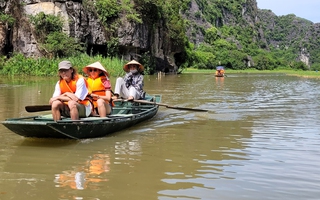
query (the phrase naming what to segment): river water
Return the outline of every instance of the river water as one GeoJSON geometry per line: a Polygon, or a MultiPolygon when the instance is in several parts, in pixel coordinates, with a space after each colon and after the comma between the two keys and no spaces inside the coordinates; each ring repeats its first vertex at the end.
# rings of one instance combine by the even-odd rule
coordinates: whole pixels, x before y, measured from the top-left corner
{"type": "MultiPolygon", "coordinates": [[[[247,200],[315,200],[320,198],[320,100],[320,79],[309,79],[278,74],[228,74],[228,77],[217,78],[210,74],[187,74],[164,76],[145,76],[145,90],[151,94],[162,94],[162,103],[182,107],[208,109],[208,113],[178,110],[161,107],[154,118],[130,128],[102,138],[80,140],[30,139],[19,136],[0,125],[0,200],[31,199],[35,200],[74,199],[96,200],[111,199],[128,199],[132,200],[153,199],[167,200],[171,199],[188,200],[192,199],[247,200]]],[[[0,83],[0,120],[13,117],[19,117],[35,115],[24,110],[25,105],[47,104],[52,94],[56,80],[39,78],[23,80],[1,78],[0,83]]]]}

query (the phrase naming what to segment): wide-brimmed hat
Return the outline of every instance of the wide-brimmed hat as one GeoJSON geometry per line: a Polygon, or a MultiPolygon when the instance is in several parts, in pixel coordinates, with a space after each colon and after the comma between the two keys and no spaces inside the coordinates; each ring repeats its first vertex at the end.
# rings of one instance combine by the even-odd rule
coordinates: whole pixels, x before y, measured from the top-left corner
{"type": "Polygon", "coordinates": [[[140,72],[144,71],[144,69],[143,65],[142,65],[138,62],[134,60],[133,60],[129,62],[123,66],[123,70],[127,72],[129,72],[130,71],[128,67],[130,65],[139,65],[138,70],[140,72]]]}
{"type": "Polygon", "coordinates": [[[83,72],[86,72],[84,73],[89,74],[88,69],[89,68],[95,68],[100,70],[103,71],[104,75],[105,73],[105,76],[109,77],[109,74],[106,70],[102,65],[100,62],[97,62],[90,64],[83,68],[83,72]]]}

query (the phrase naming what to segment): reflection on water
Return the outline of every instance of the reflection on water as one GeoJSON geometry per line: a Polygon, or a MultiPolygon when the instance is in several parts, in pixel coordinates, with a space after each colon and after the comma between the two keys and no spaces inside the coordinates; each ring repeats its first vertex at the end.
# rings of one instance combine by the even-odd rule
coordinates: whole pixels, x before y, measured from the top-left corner
{"type": "MultiPolygon", "coordinates": [[[[320,117],[320,85],[319,80],[290,77],[279,74],[266,75],[256,74],[230,74],[226,77],[216,77],[212,74],[184,74],[175,76],[145,76],[145,89],[152,94],[163,94],[163,103],[182,107],[208,109],[208,113],[184,111],[162,107],[154,118],[136,126],[104,138],[76,141],[25,139],[0,126],[0,138],[2,142],[0,146],[0,199],[155,199],[219,199],[254,200],[259,199],[284,200],[319,199],[320,164],[316,161],[319,157],[320,129],[319,121],[320,117]]],[[[13,84],[9,82],[2,85],[0,98],[6,104],[0,104],[0,120],[10,117],[31,115],[24,111],[24,105],[45,104],[52,94],[54,82],[34,82],[30,83],[18,82],[13,84]]]]}
{"type": "Polygon", "coordinates": [[[108,155],[102,154],[94,154],[90,160],[86,161],[83,166],[76,167],[72,167],[73,169],[64,171],[60,174],[56,174],[55,177],[55,183],[57,183],[56,187],[69,187],[72,189],[82,190],[88,188],[86,187],[90,187],[90,189],[98,189],[91,183],[96,183],[104,181],[107,181],[107,179],[102,179],[98,176],[102,174],[109,171],[110,159],[108,155]]]}

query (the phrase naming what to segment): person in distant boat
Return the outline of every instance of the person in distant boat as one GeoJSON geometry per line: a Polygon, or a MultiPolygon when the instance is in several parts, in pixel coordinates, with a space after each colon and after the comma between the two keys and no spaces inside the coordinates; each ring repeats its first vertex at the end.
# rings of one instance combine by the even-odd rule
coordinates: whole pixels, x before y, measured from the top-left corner
{"type": "Polygon", "coordinates": [[[101,117],[105,117],[111,113],[112,109],[112,101],[111,84],[109,79],[109,75],[105,68],[104,68],[100,62],[95,62],[83,68],[83,70],[87,75],[88,73],[88,80],[87,78],[89,89],[89,94],[90,94],[92,98],[92,102],[94,106],[93,112],[90,115],[95,116],[99,115],[101,117]]]}
{"type": "Polygon", "coordinates": [[[219,77],[223,77],[225,74],[224,75],[225,72],[223,67],[222,66],[218,66],[216,69],[215,75],[219,77]]]}
{"type": "Polygon", "coordinates": [[[54,93],[52,97],[49,101],[51,108],[53,119],[55,121],[61,120],[61,116],[69,117],[73,120],[79,120],[79,118],[88,117],[91,112],[92,108],[90,103],[88,99],[86,98],[88,94],[87,81],[80,75],[78,75],[76,69],[72,65],[70,61],[61,61],[58,66],[60,79],[56,84],[54,93]]]}
{"type": "Polygon", "coordinates": [[[113,99],[123,98],[129,100],[133,100],[144,99],[145,97],[145,93],[143,90],[144,83],[143,79],[143,75],[144,67],[138,62],[134,60],[132,60],[123,66],[123,69],[126,73],[124,77],[123,78],[121,77],[117,78],[114,93],[113,99]]]}

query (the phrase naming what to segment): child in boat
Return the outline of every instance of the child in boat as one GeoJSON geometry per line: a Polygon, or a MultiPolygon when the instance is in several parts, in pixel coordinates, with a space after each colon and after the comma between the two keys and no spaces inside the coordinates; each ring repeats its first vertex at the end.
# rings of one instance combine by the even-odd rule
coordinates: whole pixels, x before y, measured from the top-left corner
{"type": "Polygon", "coordinates": [[[129,100],[140,99],[144,99],[145,95],[145,93],[143,90],[144,83],[143,80],[143,73],[144,67],[138,62],[134,60],[132,60],[123,66],[123,70],[127,73],[126,74],[123,78],[121,77],[117,78],[114,93],[113,99],[122,98],[129,100]]]}
{"type": "Polygon", "coordinates": [[[92,101],[94,108],[91,114],[92,116],[96,116],[105,117],[111,113],[112,109],[112,101],[111,84],[109,79],[109,75],[105,68],[104,68],[100,62],[95,62],[83,68],[83,72],[85,72],[88,76],[87,80],[89,89],[89,93],[92,98],[92,101]]]}
{"type": "Polygon", "coordinates": [[[56,83],[55,90],[52,97],[49,101],[51,107],[53,119],[55,121],[61,120],[61,116],[69,117],[73,120],[79,120],[80,117],[86,117],[90,115],[91,109],[91,105],[89,101],[86,97],[88,93],[87,83],[85,79],[80,75],[78,75],[76,69],[72,65],[70,61],[61,61],[58,66],[60,80],[56,83]]]}

